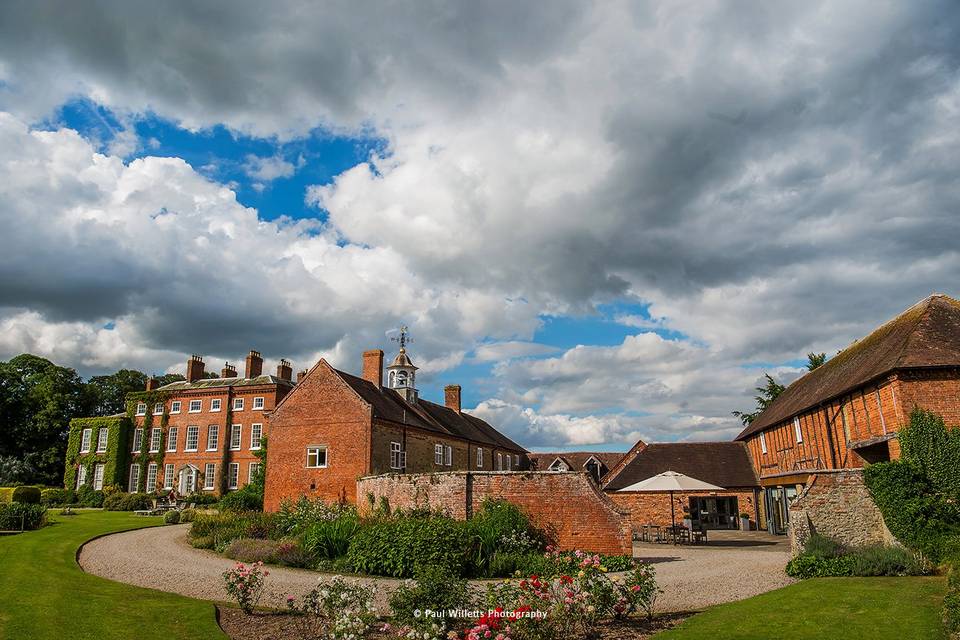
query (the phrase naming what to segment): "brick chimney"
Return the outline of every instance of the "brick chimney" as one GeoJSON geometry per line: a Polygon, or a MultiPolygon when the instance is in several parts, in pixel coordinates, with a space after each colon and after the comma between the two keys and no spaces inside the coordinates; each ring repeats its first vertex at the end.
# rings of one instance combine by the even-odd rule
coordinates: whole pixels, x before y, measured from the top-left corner
{"type": "Polygon", "coordinates": [[[245,362],[245,378],[250,379],[262,375],[263,358],[259,352],[255,350],[250,350],[245,362]]]}
{"type": "Polygon", "coordinates": [[[153,391],[159,388],[159,380],[152,376],[150,376],[146,382],[146,391],[153,391]]]}
{"type": "Polygon", "coordinates": [[[291,363],[285,359],[281,359],[278,365],[277,370],[277,377],[284,380],[288,381],[292,381],[292,370],[291,363]]]}
{"type": "Polygon", "coordinates": [[[298,372],[296,380],[296,381],[298,385],[307,374],[308,370],[305,369],[298,372]]]}
{"type": "Polygon", "coordinates": [[[203,378],[205,365],[201,356],[197,355],[192,355],[187,364],[186,376],[187,382],[194,382],[203,378]]]}
{"type": "Polygon", "coordinates": [[[363,359],[362,378],[375,384],[378,388],[382,386],[382,377],[384,352],[379,349],[365,351],[363,354],[363,359]]]}
{"type": "Polygon", "coordinates": [[[444,387],[445,406],[459,413],[461,412],[461,385],[448,385],[444,387]]]}
{"type": "Polygon", "coordinates": [[[229,362],[225,362],[223,367],[221,371],[221,378],[232,378],[237,377],[237,371],[235,366],[230,364],[229,362]]]}

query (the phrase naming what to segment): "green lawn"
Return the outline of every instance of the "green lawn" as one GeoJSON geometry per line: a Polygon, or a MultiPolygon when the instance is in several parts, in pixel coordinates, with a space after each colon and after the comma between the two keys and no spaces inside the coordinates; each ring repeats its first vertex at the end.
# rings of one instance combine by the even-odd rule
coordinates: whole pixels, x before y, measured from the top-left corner
{"type": "Polygon", "coordinates": [[[689,619],[675,629],[656,635],[656,640],[728,639],[733,640],[819,640],[825,638],[841,638],[845,640],[869,640],[944,639],[946,635],[941,627],[940,610],[946,587],[944,579],[935,577],[905,577],[901,578],[822,578],[808,580],[742,601],[714,607],[689,619]]]}
{"type": "Polygon", "coordinates": [[[19,638],[41,640],[57,638],[86,639],[170,638],[211,639],[226,639],[216,623],[214,607],[211,603],[153,590],[118,583],[84,573],[75,561],[77,550],[82,543],[101,534],[163,524],[161,518],[141,517],[125,512],[84,511],[73,517],[51,516],[53,524],[40,530],[0,538],[0,638],[19,638]]]}

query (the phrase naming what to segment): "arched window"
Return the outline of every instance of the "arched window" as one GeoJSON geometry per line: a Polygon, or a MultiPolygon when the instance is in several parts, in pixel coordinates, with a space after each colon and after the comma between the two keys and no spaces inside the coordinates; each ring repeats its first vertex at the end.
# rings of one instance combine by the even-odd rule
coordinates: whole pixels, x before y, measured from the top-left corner
{"type": "Polygon", "coordinates": [[[389,386],[392,387],[394,386],[395,378],[395,372],[390,370],[389,375],[389,386]]]}
{"type": "Polygon", "coordinates": [[[397,374],[397,386],[402,387],[407,386],[407,371],[399,371],[397,374]]]}

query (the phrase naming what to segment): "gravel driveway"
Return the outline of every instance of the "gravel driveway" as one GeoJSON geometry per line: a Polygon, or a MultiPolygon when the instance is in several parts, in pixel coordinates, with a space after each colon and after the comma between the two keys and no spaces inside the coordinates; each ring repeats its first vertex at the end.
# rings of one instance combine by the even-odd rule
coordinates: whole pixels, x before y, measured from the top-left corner
{"type": "MultiPolygon", "coordinates": [[[[234,561],[218,556],[213,551],[193,549],[189,544],[187,535],[189,524],[149,528],[109,535],[83,545],[79,557],[80,566],[86,572],[120,582],[176,593],[195,598],[218,601],[225,599],[221,574],[235,565],[234,561]]],[[[790,554],[786,551],[759,550],[750,548],[673,547],[645,545],[635,548],[635,555],[656,564],[658,582],[664,590],[657,607],[659,611],[690,611],[716,604],[741,599],[781,587],[793,581],[782,572],[790,554]]],[[[262,604],[283,607],[287,594],[300,596],[310,591],[323,574],[298,569],[271,567],[262,604]]],[[[389,596],[399,583],[397,579],[350,577],[350,581],[377,585],[377,607],[383,613],[387,613],[389,596]]]]}

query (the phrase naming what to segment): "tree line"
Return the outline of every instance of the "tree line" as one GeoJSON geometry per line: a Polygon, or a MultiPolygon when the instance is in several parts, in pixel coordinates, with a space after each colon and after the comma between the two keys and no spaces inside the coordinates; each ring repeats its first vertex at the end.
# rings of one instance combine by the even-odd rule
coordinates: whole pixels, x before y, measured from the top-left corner
{"type": "MultiPolygon", "coordinates": [[[[126,412],[125,397],[128,392],[145,390],[148,375],[137,370],[121,369],[112,374],[95,376],[85,380],[72,368],[59,366],[44,358],[30,354],[21,354],[5,362],[0,361],[0,486],[14,484],[39,484],[59,486],[62,482],[63,470],[70,419],[81,416],[107,416],[126,412]]],[[[181,374],[167,374],[157,377],[161,385],[185,379],[181,374]]]]}

